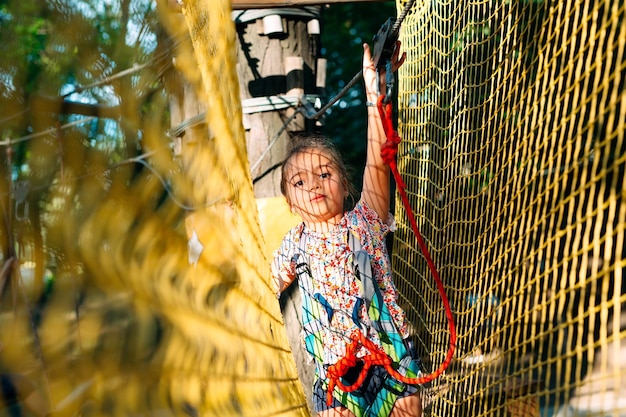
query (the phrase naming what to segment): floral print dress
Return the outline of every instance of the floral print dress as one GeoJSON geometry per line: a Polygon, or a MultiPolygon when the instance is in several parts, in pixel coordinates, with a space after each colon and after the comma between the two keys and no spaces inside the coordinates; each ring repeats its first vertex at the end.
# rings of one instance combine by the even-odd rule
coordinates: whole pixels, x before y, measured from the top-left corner
{"type": "MultiPolygon", "coordinates": [[[[389,231],[393,231],[395,224],[393,217],[389,214],[387,224],[361,199],[353,210],[346,212],[337,226],[325,233],[317,233],[310,230],[302,223],[290,230],[284,238],[280,246],[274,253],[272,272],[275,277],[287,281],[298,279],[310,279],[304,287],[312,289],[311,294],[302,294],[302,296],[315,296],[316,300],[322,302],[332,318],[320,332],[323,349],[323,365],[337,363],[345,354],[349,336],[358,328],[372,329],[366,310],[365,303],[357,301],[363,298],[362,285],[355,275],[354,256],[348,242],[349,233],[359,239],[361,247],[370,255],[373,274],[400,334],[404,338],[409,336],[404,312],[397,304],[398,292],[392,280],[391,264],[386,246],[385,237],[389,231]],[[303,262],[309,263],[312,279],[305,274],[296,275],[296,266],[303,262]],[[355,323],[355,316],[359,324],[355,323]]],[[[378,336],[374,330],[366,332],[368,336],[376,345],[381,346],[378,336]]],[[[362,347],[356,356],[361,357],[367,354],[367,350],[362,347]]],[[[305,335],[303,330],[303,344],[305,335]]]]}

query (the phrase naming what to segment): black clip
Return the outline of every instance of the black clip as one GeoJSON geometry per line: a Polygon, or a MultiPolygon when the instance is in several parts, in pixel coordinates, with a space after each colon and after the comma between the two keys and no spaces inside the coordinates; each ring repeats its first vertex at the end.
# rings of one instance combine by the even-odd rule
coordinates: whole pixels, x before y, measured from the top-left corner
{"type": "Polygon", "coordinates": [[[382,26],[374,37],[373,40],[374,44],[373,55],[372,59],[376,68],[379,69],[386,66],[386,62],[390,60],[395,49],[395,44],[399,37],[398,31],[394,31],[393,25],[394,25],[396,19],[394,17],[390,17],[382,26]]]}
{"type": "Polygon", "coordinates": [[[396,20],[394,17],[390,17],[382,26],[372,40],[374,41],[373,61],[378,75],[383,67],[386,74],[386,87],[385,102],[388,102],[390,96],[393,90],[394,78],[391,66],[391,58],[395,50],[396,42],[399,37],[399,31],[394,29],[394,25],[396,20]]]}
{"type": "Polygon", "coordinates": [[[307,262],[302,262],[297,264],[295,270],[296,274],[299,278],[302,274],[306,274],[310,277],[312,277],[312,274],[309,266],[307,262]]]}

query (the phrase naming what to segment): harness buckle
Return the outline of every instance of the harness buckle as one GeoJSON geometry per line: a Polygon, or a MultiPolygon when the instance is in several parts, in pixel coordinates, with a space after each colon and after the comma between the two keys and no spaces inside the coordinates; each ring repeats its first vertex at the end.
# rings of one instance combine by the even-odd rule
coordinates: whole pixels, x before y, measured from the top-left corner
{"type": "Polygon", "coordinates": [[[382,387],[386,389],[390,392],[397,396],[401,396],[405,392],[407,388],[406,384],[395,379],[390,375],[388,373],[383,382],[382,387]]]}

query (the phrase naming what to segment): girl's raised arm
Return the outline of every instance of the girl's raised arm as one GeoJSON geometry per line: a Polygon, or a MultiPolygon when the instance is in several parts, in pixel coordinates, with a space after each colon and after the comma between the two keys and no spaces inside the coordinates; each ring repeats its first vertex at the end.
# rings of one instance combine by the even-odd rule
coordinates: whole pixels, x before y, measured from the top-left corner
{"type": "MultiPolygon", "coordinates": [[[[363,65],[363,76],[367,101],[374,104],[367,107],[368,126],[367,131],[367,155],[363,181],[363,198],[370,208],[376,211],[383,221],[387,220],[390,204],[390,175],[389,168],[381,157],[381,148],[386,139],[385,134],[378,109],[376,105],[378,98],[379,87],[376,72],[369,45],[364,44],[363,65]]],[[[399,59],[400,42],[398,41],[391,60],[394,72],[404,61],[406,56],[404,52],[399,59]]],[[[385,79],[384,71],[381,71],[379,79],[383,84],[385,79]]]]}

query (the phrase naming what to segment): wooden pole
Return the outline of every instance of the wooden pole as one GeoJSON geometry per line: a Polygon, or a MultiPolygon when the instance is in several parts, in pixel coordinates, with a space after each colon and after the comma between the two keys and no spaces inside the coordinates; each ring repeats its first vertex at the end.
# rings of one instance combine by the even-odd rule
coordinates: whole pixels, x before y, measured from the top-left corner
{"type": "Polygon", "coordinates": [[[256,198],[280,197],[280,167],[289,147],[290,137],[299,132],[310,131],[315,122],[307,119],[295,111],[303,100],[315,102],[318,92],[317,82],[318,60],[321,53],[319,25],[311,24],[320,18],[320,7],[234,10],[233,17],[238,33],[237,47],[237,69],[240,82],[240,89],[249,160],[256,198]]]}

